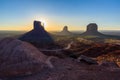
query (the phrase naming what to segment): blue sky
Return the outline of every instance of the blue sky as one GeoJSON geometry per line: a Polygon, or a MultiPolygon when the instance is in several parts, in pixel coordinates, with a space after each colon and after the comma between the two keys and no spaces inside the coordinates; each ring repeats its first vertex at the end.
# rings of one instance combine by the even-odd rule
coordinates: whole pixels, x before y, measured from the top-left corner
{"type": "Polygon", "coordinates": [[[72,30],[84,30],[86,27],[86,25],[93,22],[98,24],[100,30],[120,30],[120,0],[0,0],[0,30],[27,30],[32,29],[32,23],[34,19],[41,20],[41,18],[45,20],[47,24],[47,27],[45,27],[49,30],[60,30],[64,25],[68,25],[71,31],[72,30]]]}

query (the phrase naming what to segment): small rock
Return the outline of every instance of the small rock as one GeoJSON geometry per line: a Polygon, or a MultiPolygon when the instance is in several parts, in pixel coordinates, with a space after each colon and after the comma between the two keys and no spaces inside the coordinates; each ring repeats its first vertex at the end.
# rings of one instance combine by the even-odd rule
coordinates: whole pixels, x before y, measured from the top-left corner
{"type": "Polygon", "coordinates": [[[93,59],[89,57],[82,55],[79,57],[78,56],[78,60],[77,58],[78,62],[82,62],[90,64],[98,64],[97,61],[96,61],[93,59]]]}

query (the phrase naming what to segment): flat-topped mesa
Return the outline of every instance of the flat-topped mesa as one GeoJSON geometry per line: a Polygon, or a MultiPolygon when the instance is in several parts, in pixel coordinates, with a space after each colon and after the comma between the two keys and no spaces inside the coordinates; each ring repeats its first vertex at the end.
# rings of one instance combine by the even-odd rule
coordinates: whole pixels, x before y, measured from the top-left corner
{"type": "Polygon", "coordinates": [[[43,29],[44,29],[44,25],[43,27],[40,21],[34,21],[33,27],[34,25],[34,30],[43,29]]]}
{"type": "Polygon", "coordinates": [[[80,35],[83,36],[93,36],[104,37],[105,35],[99,32],[98,29],[98,25],[95,23],[91,23],[87,25],[87,28],[85,32],[80,35]]]}
{"type": "Polygon", "coordinates": [[[98,27],[96,23],[91,23],[87,25],[87,30],[85,31],[92,32],[98,32],[98,27]]]}

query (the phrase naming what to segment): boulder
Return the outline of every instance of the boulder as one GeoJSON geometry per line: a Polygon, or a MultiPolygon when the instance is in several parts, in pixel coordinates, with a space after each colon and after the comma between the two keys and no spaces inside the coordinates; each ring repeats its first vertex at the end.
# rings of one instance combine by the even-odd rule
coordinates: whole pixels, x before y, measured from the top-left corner
{"type": "Polygon", "coordinates": [[[77,58],[78,62],[83,62],[89,64],[98,64],[97,61],[89,57],[82,55],[81,56],[77,58]]]}

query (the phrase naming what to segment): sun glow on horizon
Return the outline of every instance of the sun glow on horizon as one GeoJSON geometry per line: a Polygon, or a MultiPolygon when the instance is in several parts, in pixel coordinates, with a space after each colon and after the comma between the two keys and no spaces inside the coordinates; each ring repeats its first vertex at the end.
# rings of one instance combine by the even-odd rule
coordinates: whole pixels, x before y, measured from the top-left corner
{"type": "Polygon", "coordinates": [[[38,20],[41,22],[42,26],[46,27],[47,26],[47,22],[43,19],[38,20]]]}
{"type": "Polygon", "coordinates": [[[35,20],[40,21],[42,26],[47,27],[48,25],[48,18],[47,17],[42,15],[42,16],[36,14],[36,17],[35,15],[34,17],[35,13],[33,16],[32,14],[33,18],[30,20],[35,20]]]}

